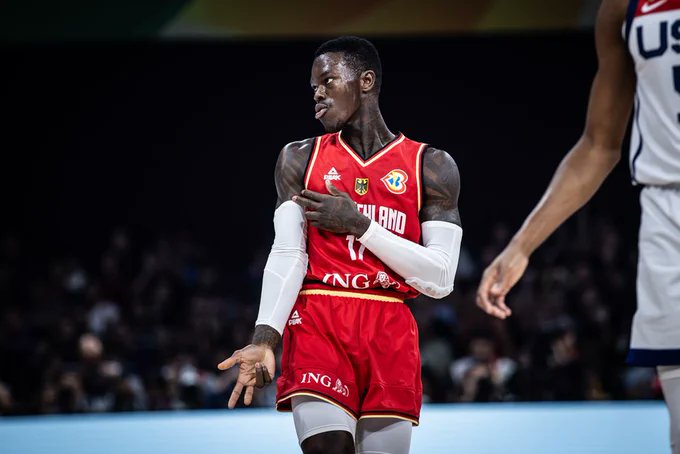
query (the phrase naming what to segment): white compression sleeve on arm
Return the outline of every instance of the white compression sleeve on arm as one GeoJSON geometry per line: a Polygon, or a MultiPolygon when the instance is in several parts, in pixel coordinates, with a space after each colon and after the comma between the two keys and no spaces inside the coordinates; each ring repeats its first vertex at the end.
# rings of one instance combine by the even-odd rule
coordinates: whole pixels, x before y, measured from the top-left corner
{"type": "Polygon", "coordinates": [[[306,273],[308,260],[306,249],[306,222],[302,207],[291,201],[286,201],[277,208],[274,215],[275,239],[264,270],[260,304],[256,325],[262,324],[271,326],[282,334],[291,310],[296,300],[306,273]]]}
{"type": "Polygon", "coordinates": [[[406,283],[410,285],[422,293],[433,298],[442,298],[453,291],[454,279],[459,259],[462,236],[462,227],[451,223],[440,221],[426,221],[421,224],[423,245],[418,244],[398,236],[385,229],[376,222],[372,221],[367,231],[358,240],[383,262],[405,279],[406,283]]]}

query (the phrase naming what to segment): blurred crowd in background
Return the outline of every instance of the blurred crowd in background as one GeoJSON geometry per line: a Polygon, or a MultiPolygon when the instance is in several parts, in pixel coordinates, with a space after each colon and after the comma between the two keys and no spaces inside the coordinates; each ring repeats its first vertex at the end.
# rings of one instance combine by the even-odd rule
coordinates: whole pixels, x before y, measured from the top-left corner
{"type": "MultiPolygon", "coordinates": [[[[184,234],[141,239],[125,228],[114,229],[96,262],[77,257],[52,257],[48,263],[36,263],[19,236],[3,235],[0,245],[0,415],[212,408],[224,408],[237,371],[218,372],[216,365],[235,350],[249,343],[258,308],[261,277],[270,244],[263,244],[238,274],[223,271],[205,243],[184,234]]],[[[482,270],[509,240],[510,228],[499,223],[483,246],[464,244],[454,292],[442,301],[419,298],[409,303],[420,328],[424,402],[465,402],[636,399],[661,398],[661,391],[653,369],[625,367],[630,322],[634,311],[636,249],[622,239],[611,219],[582,214],[535,253],[525,276],[507,299],[514,313],[507,321],[494,320],[475,307],[476,287],[482,270]]],[[[254,406],[274,406],[275,386],[256,391],[254,406]]]]}

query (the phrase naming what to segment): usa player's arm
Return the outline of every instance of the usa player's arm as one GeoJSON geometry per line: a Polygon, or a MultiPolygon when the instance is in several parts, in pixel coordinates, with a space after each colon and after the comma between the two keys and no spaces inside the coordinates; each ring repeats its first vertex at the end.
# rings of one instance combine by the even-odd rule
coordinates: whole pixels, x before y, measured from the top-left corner
{"type": "Polygon", "coordinates": [[[477,305],[488,314],[504,319],[512,313],[505,303],[505,297],[508,292],[522,276],[528,264],[529,257],[538,246],[567,219],[591,198],[620,159],[622,143],[633,103],[635,82],[635,72],[633,62],[622,34],[622,27],[625,22],[628,0],[604,0],[598,14],[595,33],[598,68],[592,84],[585,127],[579,140],[560,163],[545,193],[506,248],[485,270],[477,294],[477,305]]]}
{"type": "Polygon", "coordinates": [[[294,142],[283,148],[278,158],[275,173],[275,181],[277,192],[277,202],[274,216],[275,238],[264,272],[259,313],[251,344],[235,352],[228,358],[218,365],[219,370],[225,370],[239,364],[239,374],[228,403],[229,409],[234,407],[245,388],[244,403],[249,406],[252,401],[254,386],[261,387],[271,382],[275,372],[275,358],[273,350],[280,341],[282,331],[301,286],[306,271],[307,263],[304,215],[299,206],[290,201],[291,197],[301,191],[307,162],[313,145],[313,138],[298,142],[294,142]]]}

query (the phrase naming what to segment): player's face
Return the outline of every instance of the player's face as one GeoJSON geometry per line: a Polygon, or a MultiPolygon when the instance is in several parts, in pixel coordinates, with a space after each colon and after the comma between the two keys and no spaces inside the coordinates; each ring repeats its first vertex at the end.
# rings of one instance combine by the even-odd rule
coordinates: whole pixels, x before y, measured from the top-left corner
{"type": "Polygon", "coordinates": [[[361,103],[361,92],[359,76],[347,66],[342,53],[325,53],[315,59],[312,67],[310,83],[314,91],[315,109],[315,118],[320,120],[327,132],[335,132],[340,131],[358,109],[361,103]]]}

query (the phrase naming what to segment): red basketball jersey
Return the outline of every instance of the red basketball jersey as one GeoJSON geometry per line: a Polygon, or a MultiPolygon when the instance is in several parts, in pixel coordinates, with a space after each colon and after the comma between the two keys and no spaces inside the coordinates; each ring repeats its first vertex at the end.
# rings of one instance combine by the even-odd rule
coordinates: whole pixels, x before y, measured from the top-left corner
{"type": "MultiPolygon", "coordinates": [[[[421,169],[422,155],[425,145],[411,140],[401,134],[365,162],[342,138],[340,133],[332,133],[316,138],[313,150],[305,176],[305,187],[316,192],[328,193],[325,183],[328,179],[340,190],[348,193],[356,203],[359,211],[393,233],[414,242],[420,242],[421,231],[419,217],[422,196],[421,169]]],[[[353,235],[332,233],[309,225],[307,243],[309,267],[302,289],[326,289],[355,291],[398,297],[404,299],[416,297],[418,292],[362,245],[353,235]]]]}

